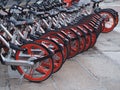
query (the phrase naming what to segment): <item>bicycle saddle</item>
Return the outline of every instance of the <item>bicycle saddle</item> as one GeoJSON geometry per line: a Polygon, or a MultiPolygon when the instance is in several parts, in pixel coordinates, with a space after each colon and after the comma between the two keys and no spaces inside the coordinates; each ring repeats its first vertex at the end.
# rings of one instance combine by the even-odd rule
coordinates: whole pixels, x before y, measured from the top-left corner
{"type": "Polygon", "coordinates": [[[30,11],[28,12],[37,16],[44,15],[46,13],[42,12],[38,12],[34,11],[30,11]]]}
{"type": "Polygon", "coordinates": [[[30,19],[27,19],[23,21],[16,21],[18,20],[11,18],[13,19],[9,19],[8,22],[10,22],[16,26],[14,27],[18,27],[24,25],[30,25],[34,24],[34,21],[30,19]]]}
{"type": "Polygon", "coordinates": [[[97,3],[103,2],[103,0],[91,0],[92,2],[97,3]]]}
{"type": "Polygon", "coordinates": [[[0,19],[3,19],[9,15],[6,14],[1,14],[0,12],[0,19]]]}

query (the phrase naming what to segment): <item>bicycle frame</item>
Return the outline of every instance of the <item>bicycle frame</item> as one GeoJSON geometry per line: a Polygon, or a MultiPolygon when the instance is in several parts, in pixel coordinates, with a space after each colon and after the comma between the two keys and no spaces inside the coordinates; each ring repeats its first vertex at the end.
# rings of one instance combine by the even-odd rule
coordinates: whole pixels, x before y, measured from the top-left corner
{"type": "MultiPolygon", "coordinates": [[[[18,65],[23,66],[33,66],[34,64],[34,62],[29,61],[25,61],[21,60],[17,61],[16,60],[12,58],[12,54],[15,53],[15,49],[14,51],[10,46],[10,43],[3,38],[2,35],[0,35],[0,39],[3,43],[4,41],[5,46],[10,49],[9,50],[8,53],[9,51],[8,56],[4,57],[2,53],[3,52],[2,50],[0,55],[1,57],[1,61],[4,62],[5,65],[11,65],[20,66],[18,65]]],[[[16,40],[17,36],[19,33],[17,27],[16,29],[13,35],[13,36],[9,33],[7,29],[1,24],[0,25],[4,31],[4,33],[5,31],[12,40],[11,39],[11,43],[15,43],[18,44],[18,42],[16,40]]],[[[25,56],[30,57],[32,56],[25,55],[25,56]]]]}

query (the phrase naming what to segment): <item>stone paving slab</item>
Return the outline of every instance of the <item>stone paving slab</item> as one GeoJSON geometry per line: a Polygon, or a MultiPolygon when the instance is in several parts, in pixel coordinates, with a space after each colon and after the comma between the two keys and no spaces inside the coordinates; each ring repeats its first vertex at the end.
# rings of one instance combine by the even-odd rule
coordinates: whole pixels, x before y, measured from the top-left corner
{"type": "Polygon", "coordinates": [[[120,57],[119,59],[120,55],[120,52],[103,52],[103,54],[110,58],[110,60],[111,58],[113,62],[117,64],[115,65],[120,65],[120,57]]]}
{"type": "Polygon", "coordinates": [[[20,84],[18,81],[18,79],[11,79],[10,82],[11,83],[10,86],[10,90],[58,90],[56,89],[55,88],[55,87],[53,83],[53,81],[50,77],[49,79],[41,83],[35,83],[29,82],[26,80],[22,80],[24,81],[20,84]]]}
{"type": "MultiPolygon", "coordinates": [[[[103,49],[104,49],[108,50],[106,49],[111,50],[116,50],[116,48],[119,52],[120,48],[119,47],[120,45],[118,35],[119,37],[120,33],[116,32],[115,29],[113,31],[108,33],[109,34],[105,33],[100,34],[100,35],[99,38],[97,40],[97,42],[100,42],[98,43],[96,43],[98,49],[102,50],[103,49]],[[100,37],[104,37],[102,38],[100,38],[100,37]],[[100,47],[99,48],[99,46],[100,46],[100,47]],[[109,46],[109,47],[108,48],[108,46],[109,46]],[[103,48],[101,48],[101,47],[102,47],[103,48]]],[[[119,27],[120,29],[120,26],[118,26],[119,27]]]]}
{"type": "Polygon", "coordinates": [[[53,80],[55,81],[56,85],[58,88],[57,90],[88,90],[86,89],[90,90],[88,89],[93,90],[99,88],[101,88],[100,84],[99,86],[100,82],[99,84],[98,80],[95,79],[90,76],[79,64],[79,63],[76,62],[74,58],[72,59],[71,60],[66,62],[63,67],[59,72],[54,75],[53,80]]]}
{"type": "Polygon", "coordinates": [[[77,57],[75,57],[75,61],[76,59],[80,64],[81,65],[83,66],[88,73],[89,74],[91,74],[91,76],[97,78],[98,80],[103,79],[111,79],[118,80],[119,79],[120,81],[120,67],[118,65],[114,64],[112,60],[111,59],[107,57],[102,54],[94,54],[94,56],[80,55],[77,57]],[[80,60],[79,60],[76,58],[80,58],[80,60]]]}

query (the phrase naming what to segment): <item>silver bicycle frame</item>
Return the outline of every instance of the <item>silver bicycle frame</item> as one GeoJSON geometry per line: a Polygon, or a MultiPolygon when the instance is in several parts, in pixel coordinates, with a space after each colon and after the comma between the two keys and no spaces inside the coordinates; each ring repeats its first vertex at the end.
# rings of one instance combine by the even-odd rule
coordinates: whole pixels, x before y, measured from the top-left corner
{"type": "MultiPolygon", "coordinates": [[[[9,51],[8,56],[4,57],[2,54],[2,51],[0,55],[2,60],[5,64],[6,65],[11,65],[20,66],[18,65],[23,66],[33,66],[34,64],[35,63],[30,61],[18,60],[18,61],[12,58],[11,57],[11,56],[14,51],[14,50],[10,48],[10,46],[9,42],[7,42],[0,34],[0,40],[5,44],[8,49],[9,47],[9,51]]],[[[18,44],[18,41],[17,43],[16,38],[19,32],[18,33],[19,29],[18,31],[16,27],[13,37],[10,33],[9,33],[7,29],[1,24],[0,25],[2,28],[8,35],[12,40],[11,39],[11,43],[15,43],[18,44]]],[[[29,57],[30,57],[30,56],[29,55],[29,57]]]]}

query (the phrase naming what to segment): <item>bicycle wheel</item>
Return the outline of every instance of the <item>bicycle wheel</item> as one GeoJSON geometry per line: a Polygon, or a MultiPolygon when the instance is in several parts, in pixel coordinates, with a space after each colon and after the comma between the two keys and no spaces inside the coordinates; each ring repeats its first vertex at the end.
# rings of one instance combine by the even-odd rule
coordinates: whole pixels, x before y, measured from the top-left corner
{"type": "Polygon", "coordinates": [[[91,45],[92,39],[91,33],[87,32],[89,31],[87,30],[86,29],[81,26],[83,25],[80,25],[76,27],[83,32],[85,34],[86,44],[84,51],[88,50],[89,49],[91,45]]]}
{"type": "Polygon", "coordinates": [[[85,49],[86,45],[86,41],[85,37],[82,36],[80,40],[80,46],[79,53],[82,53],[85,49]]]}
{"type": "Polygon", "coordinates": [[[115,20],[112,14],[108,12],[107,12],[102,11],[98,13],[102,16],[105,16],[104,23],[104,27],[102,31],[103,33],[107,33],[112,31],[114,29],[115,25],[115,20]]]}
{"type": "Polygon", "coordinates": [[[85,34],[80,30],[75,27],[74,27],[70,29],[77,33],[79,38],[80,38],[79,41],[80,46],[79,47],[79,53],[83,52],[85,48],[86,44],[85,34]]]}
{"type": "Polygon", "coordinates": [[[51,31],[49,32],[48,32],[42,35],[40,38],[45,38],[51,35],[54,35],[58,32],[60,31],[51,31]]]}
{"type": "Polygon", "coordinates": [[[118,11],[117,13],[114,9],[108,8],[104,9],[101,9],[100,12],[107,12],[112,14],[115,20],[115,27],[118,23],[119,19],[118,11]]]}
{"type": "Polygon", "coordinates": [[[70,52],[68,58],[71,58],[78,54],[80,45],[78,36],[71,30],[70,29],[67,29],[60,31],[65,34],[68,39],[69,37],[69,41],[71,42],[69,42],[70,46],[70,52]]]}
{"type": "Polygon", "coordinates": [[[43,37],[54,41],[62,48],[63,58],[64,56],[64,61],[62,62],[65,62],[68,56],[68,50],[67,46],[66,46],[64,41],[61,37],[56,34],[54,35],[45,36],[43,37]]]}
{"type": "Polygon", "coordinates": [[[84,26],[90,33],[92,38],[91,39],[91,46],[89,47],[93,47],[95,43],[97,38],[97,33],[93,30],[95,29],[93,29],[89,26],[85,24],[83,24],[83,28],[84,26]]]}
{"type": "Polygon", "coordinates": [[[68,54],[67,52],[67,59],[70,54],[70,38],[69,38],[63,33],[59,32],[55,34],[57,35],[57,36],[61,38],[64,42],[65,47],[66,46],[68,54]]]}
{"type": "Polygon", "coordinates": [[[48,39],[40,38],[41,39],[35,40],[36,43],[41,44],[47,48],[51,50],[52,50],[52,51],[54,55],[52,57],[54,65],[53,73],[57,72],[62,66],[63,64],[64,58],[62,52],[62,51],[56,43],[48,39]]]}
{"type": "Polygon", "coordinates": [[[119,21],[119,16],[117,11],[116,13],[116,11],[112,9],[108,9],[115,18],[115,27],[117,25],[119,21]]]}
{"type": "MultiPolygon", "coordinates": [[[[20,74],[24,76],[24,78],[28,79],[29,81],[36,82],[40,82],[46,80],[48,78],[49,78],[53,71],[53,62],[52,58],[49,57],[46,59],[36,63],[33,67],[21,66],[17,66],[17,69],[20,74]]],[[[43,47],[37,44],[33,43],[28,43],[21,46],[22,49],[25,49],[25,51],[16,51],[15,58],[17,60],[22,60],[27,61],[36,59],[40,59],[40,58],[49,56],[49,54],[47,50],[48,49],[46,49],[43,47]]]]}
{"type": "Polygon", "coordinates": [[[97,25],[90,22],[89,24],[88,22],[88,26],[92,28],[96,34],[97,36],[98,37],[100,33],[101,33],[103,29],[102,24],[102,22],[100,22],[98,26],[98,23],[97,25]]]}
{"type": "Polygon", "coordinates": [[[97,36],[95,32],[93,32],[92,34],[91,32],[92,39],[91,44],[91,48],[95,45],[97,38],[97,36]]]}

